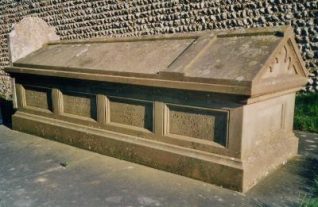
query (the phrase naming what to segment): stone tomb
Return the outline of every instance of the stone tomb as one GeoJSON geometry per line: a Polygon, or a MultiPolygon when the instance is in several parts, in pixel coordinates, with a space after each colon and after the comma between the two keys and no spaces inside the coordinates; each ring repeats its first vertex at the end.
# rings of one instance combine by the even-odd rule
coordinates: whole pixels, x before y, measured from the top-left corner
{"type": "Polygon", "coordinates": [[[97,39],[78,41],[52,41],[36,51],[14,62],[6,71],[15,78],[18,109],[13,118],[13,129],[37,135],[107,155],[175,173],[236,190],[245,192],[271,171],[297,154],[298,141],[293,132],[293,124],[295,92],[305,85],[307,73],[295,42],[291,27],[276,28],[251,29],[226,32],[211,32],[131,38],[97,39]]]}

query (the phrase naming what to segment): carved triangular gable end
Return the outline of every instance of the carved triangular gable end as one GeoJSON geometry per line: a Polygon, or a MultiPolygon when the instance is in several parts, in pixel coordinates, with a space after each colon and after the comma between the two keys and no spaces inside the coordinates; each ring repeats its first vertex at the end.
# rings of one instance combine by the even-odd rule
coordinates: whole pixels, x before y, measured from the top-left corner
{"type": "Polygon", "coordinates": [[[289,93],[292,89],[294,91],[298,90],[306,84],[307,80],[307,75],[308,73],[305,67],[301,56],[296,43],[291,33],[287,31],[284,34],[284,38],[277,46],[272,53],[268,58],[259,72],[253,80],[252,92],[251,93],[253,97],[276,92],[289,89],[289,93]]]}
{"type": "Polygon", "coordinates": [[[286,43],[286,44],[281,47],[274,55],[269,64],[266,65],[262,75],[260,76],[260,80],[265,80],[273,78],[277,78],[288,75],[299,75],[305,77],[307,73],[303,70],[303,66],[295,49],[291,39],[289,39],[286,43]]]}

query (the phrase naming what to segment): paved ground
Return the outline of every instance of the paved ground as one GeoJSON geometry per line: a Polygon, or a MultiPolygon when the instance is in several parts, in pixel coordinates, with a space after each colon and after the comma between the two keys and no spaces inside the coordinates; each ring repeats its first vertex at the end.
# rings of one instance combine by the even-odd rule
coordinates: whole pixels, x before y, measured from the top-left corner
{"type": "Polygon", "coordinates": [[[305,195],[310,194],[314,172],[318,172],[318,135],[300,132],[296,132],[300,139],[300,155],[265,179],[245,195],[198,181],[109,157],[90,152],[41,138],[10,130],[4,126],[0,126],[0,207],[81,207],[132,206],[136,207],[145,206],[183,207],[210,206],[229,206],[280,206],[298,206],[305,195]]]}

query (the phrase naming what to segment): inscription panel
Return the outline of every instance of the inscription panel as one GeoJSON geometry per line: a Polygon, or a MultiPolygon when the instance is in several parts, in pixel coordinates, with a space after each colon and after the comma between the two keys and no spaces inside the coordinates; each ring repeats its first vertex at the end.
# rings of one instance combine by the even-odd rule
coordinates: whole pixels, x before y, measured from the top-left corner
{"type": "Polygon", "coordinates": [[[24,87],[25,91],[25,98],[26,106],[28,106],[36,108],[48,110],[52,110],[51,95],[50,89],[46,88],[42,88],[26,86],[24,87]]]}
{"type": "Polygon", "coordinates": [[[168,105],[168,116],[167,133],[171,134],[207,140],[213,141],[224,146],[226,146],[228,122],[228,111],[222,111],[206,109],[187,107],[182,106],[168,105]]]}
{"type": "Polygon", "coordinates": [[[80,116],[88,118],[96,119],[97,115],[96,108],[96,97],[93,95],[84,94],[68,92],[64,92],[63,95],[63,103],[64,113],[80,116]]]}
{"type": "Polygon", "coordinates": [[[153,105],[151,102],[135,100],[120,98],[110,97],[109,100],[109,121],[113,123],[123,124],[124,125],[147,129],[148,130],[152,131],[153,129],[153,105]]]}

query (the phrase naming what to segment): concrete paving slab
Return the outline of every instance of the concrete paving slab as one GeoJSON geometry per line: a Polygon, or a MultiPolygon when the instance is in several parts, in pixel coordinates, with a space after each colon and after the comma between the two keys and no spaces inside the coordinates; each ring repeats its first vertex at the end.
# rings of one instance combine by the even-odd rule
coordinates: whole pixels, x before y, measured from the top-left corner
{"type": "Polygon", "coordinates": [[[290,206],[298,206],[305,195],[310,195],[312,191],[313,178],[318,169],[318,135],[302,132],[295,132],[300,139],[299,156],[289,162],[267,177],[247,193],[243,194],[184,177],[132,163],[105,156],[70,146],[12,130],[0,125],[0,207],[88,207],[108,206],[112,207],[129,206],[134,207],[145,206],[167,206],[171,207],[178,206],[186,207],[207,206],[265,206],[290,206]]]}

